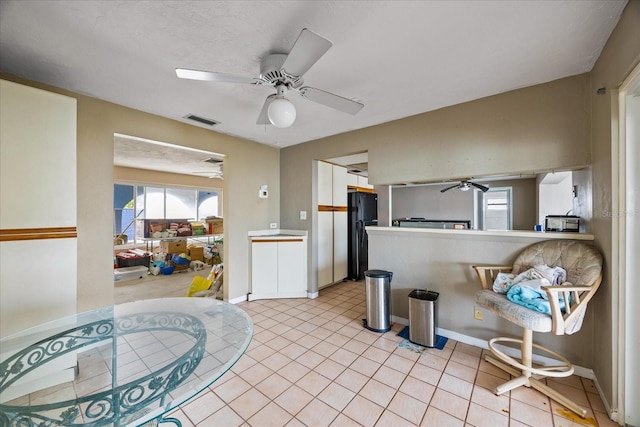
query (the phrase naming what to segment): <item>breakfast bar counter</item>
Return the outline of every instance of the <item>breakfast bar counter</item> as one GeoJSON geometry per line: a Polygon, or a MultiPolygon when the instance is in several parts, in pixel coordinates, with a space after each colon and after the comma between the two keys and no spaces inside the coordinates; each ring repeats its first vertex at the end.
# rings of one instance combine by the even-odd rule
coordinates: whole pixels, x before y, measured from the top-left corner
{"type": "MultiPolygon", "coordinates": [[[[521,331],[487,313],[481,321],[474,318],[474,296],[480,285],[472,265],[510,265],[523,248],[540,241],[558,239],[593,241],[595,236],[589,234],[527,231],[495,231],[411,228],[401,227],[373,227],[366,227],[368,237],[369,269],[384,270],[394,272],[391,284],[391,319],[395,322],[407,324],[409,306],[408,295],[414,289],[427,289],[439,292],[437,325],[440,335],[452,336],[449,331],[482,340],[493,338],[497,331],[507,335],[518,336],[521,331]]],[[[562,348],[554,343],[550,348],[562,348]]],[[[544,337],[545,341],[555,337],[544,337]]]]}

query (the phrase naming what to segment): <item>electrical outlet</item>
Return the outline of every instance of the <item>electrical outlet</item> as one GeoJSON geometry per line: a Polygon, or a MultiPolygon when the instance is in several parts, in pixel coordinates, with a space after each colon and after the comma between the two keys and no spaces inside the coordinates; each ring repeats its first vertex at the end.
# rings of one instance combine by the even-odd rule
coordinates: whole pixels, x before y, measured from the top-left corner
{"type": "Polygon", "coordinates": [[[272,229],[276,229],[277,227],[277,223],[270,223],[270,228],[272,229]]]}
{"type": "Polygon", "coordinates": [[[483,314],[482,310],[476,308],[475,310],[474,308],[474,318],[477,320],[482,320],[483,318],[483,314]]]}

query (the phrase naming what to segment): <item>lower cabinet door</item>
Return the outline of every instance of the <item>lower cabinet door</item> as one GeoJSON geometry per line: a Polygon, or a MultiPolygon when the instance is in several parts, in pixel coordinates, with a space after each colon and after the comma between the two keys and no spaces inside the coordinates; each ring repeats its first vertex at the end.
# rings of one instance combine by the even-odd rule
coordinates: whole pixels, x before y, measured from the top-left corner
{"type": "Polygon", "coordinates": [[[278,292],[287,297],[306,295],[306,254],[305,242],[301,240],[300,242],[286,242],[278,243],[278,292]]]}
{"type": "Polygon", "coordinates": [[[318,252],[317,279],[319,288],[333,283],[333,212],[327,211],[318,212],[318,252]]]}
{"type": "Polygon", "coordinates": [[[252,261],[252,292],[257,298],[261,298],[267,295],[276,294],[278,290],[278,242],[252,242],[252,253],[251,257],[252,261]]]}
{"type": "Polygon", "coordinates": [[[334,212],[333,223],[333,282],[337,282],[345,279],[348,275],[348,212],[341,212],[334,212]]]}

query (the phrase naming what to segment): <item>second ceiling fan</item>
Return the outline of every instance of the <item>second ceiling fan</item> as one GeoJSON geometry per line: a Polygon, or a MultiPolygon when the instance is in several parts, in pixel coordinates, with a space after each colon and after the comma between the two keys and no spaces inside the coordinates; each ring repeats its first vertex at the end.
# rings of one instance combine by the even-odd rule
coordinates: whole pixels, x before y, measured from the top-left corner
{"type": "Polygon", "coordinates": [[[217,72],[177,68],[176,73],[179,78],[207,81],[261,85],[274,87],[277,93],[267,96],[256,123],[261,125],[272,124],[277,127],[284,128],[291,126],[296,119],[296,111],[294,106],[286,97],[287,91],[293,90],[306,99],[352,115],[357,113],[363,108],[363,104],[323,90],[303,85],[303,76],[328,50],[332,46],[331,42],[305,28],[301,32],[293,46],[288,54],[270,54],[262,59],[259,77],[253,77],[217,72]]]}
{"type": "Polygon", "coordinates": [[[457,188],[462,191],[467,191],[471,189],[473,187],[475,187],[479,189],[483,192],[487,192],[489,189],[489,187],[479,184],[473,182],[469,180],[461,180],[459,183],[443,189],[442,188],[441,193],[443,193],[454,188],[457,188]]]}

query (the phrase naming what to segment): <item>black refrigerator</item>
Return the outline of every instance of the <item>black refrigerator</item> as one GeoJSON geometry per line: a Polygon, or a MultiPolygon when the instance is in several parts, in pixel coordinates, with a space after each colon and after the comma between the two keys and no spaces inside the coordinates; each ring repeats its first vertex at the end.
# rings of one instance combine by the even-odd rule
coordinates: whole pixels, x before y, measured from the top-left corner
{"type": "Polygon", "coordinates": [[[377,194],[360,192],[352,192],[348,194],[348,278],[354,280],[360,280],[364,279],[364,273],[368,268],[368,241],[365,226],[377,226],[377,194]]]}

